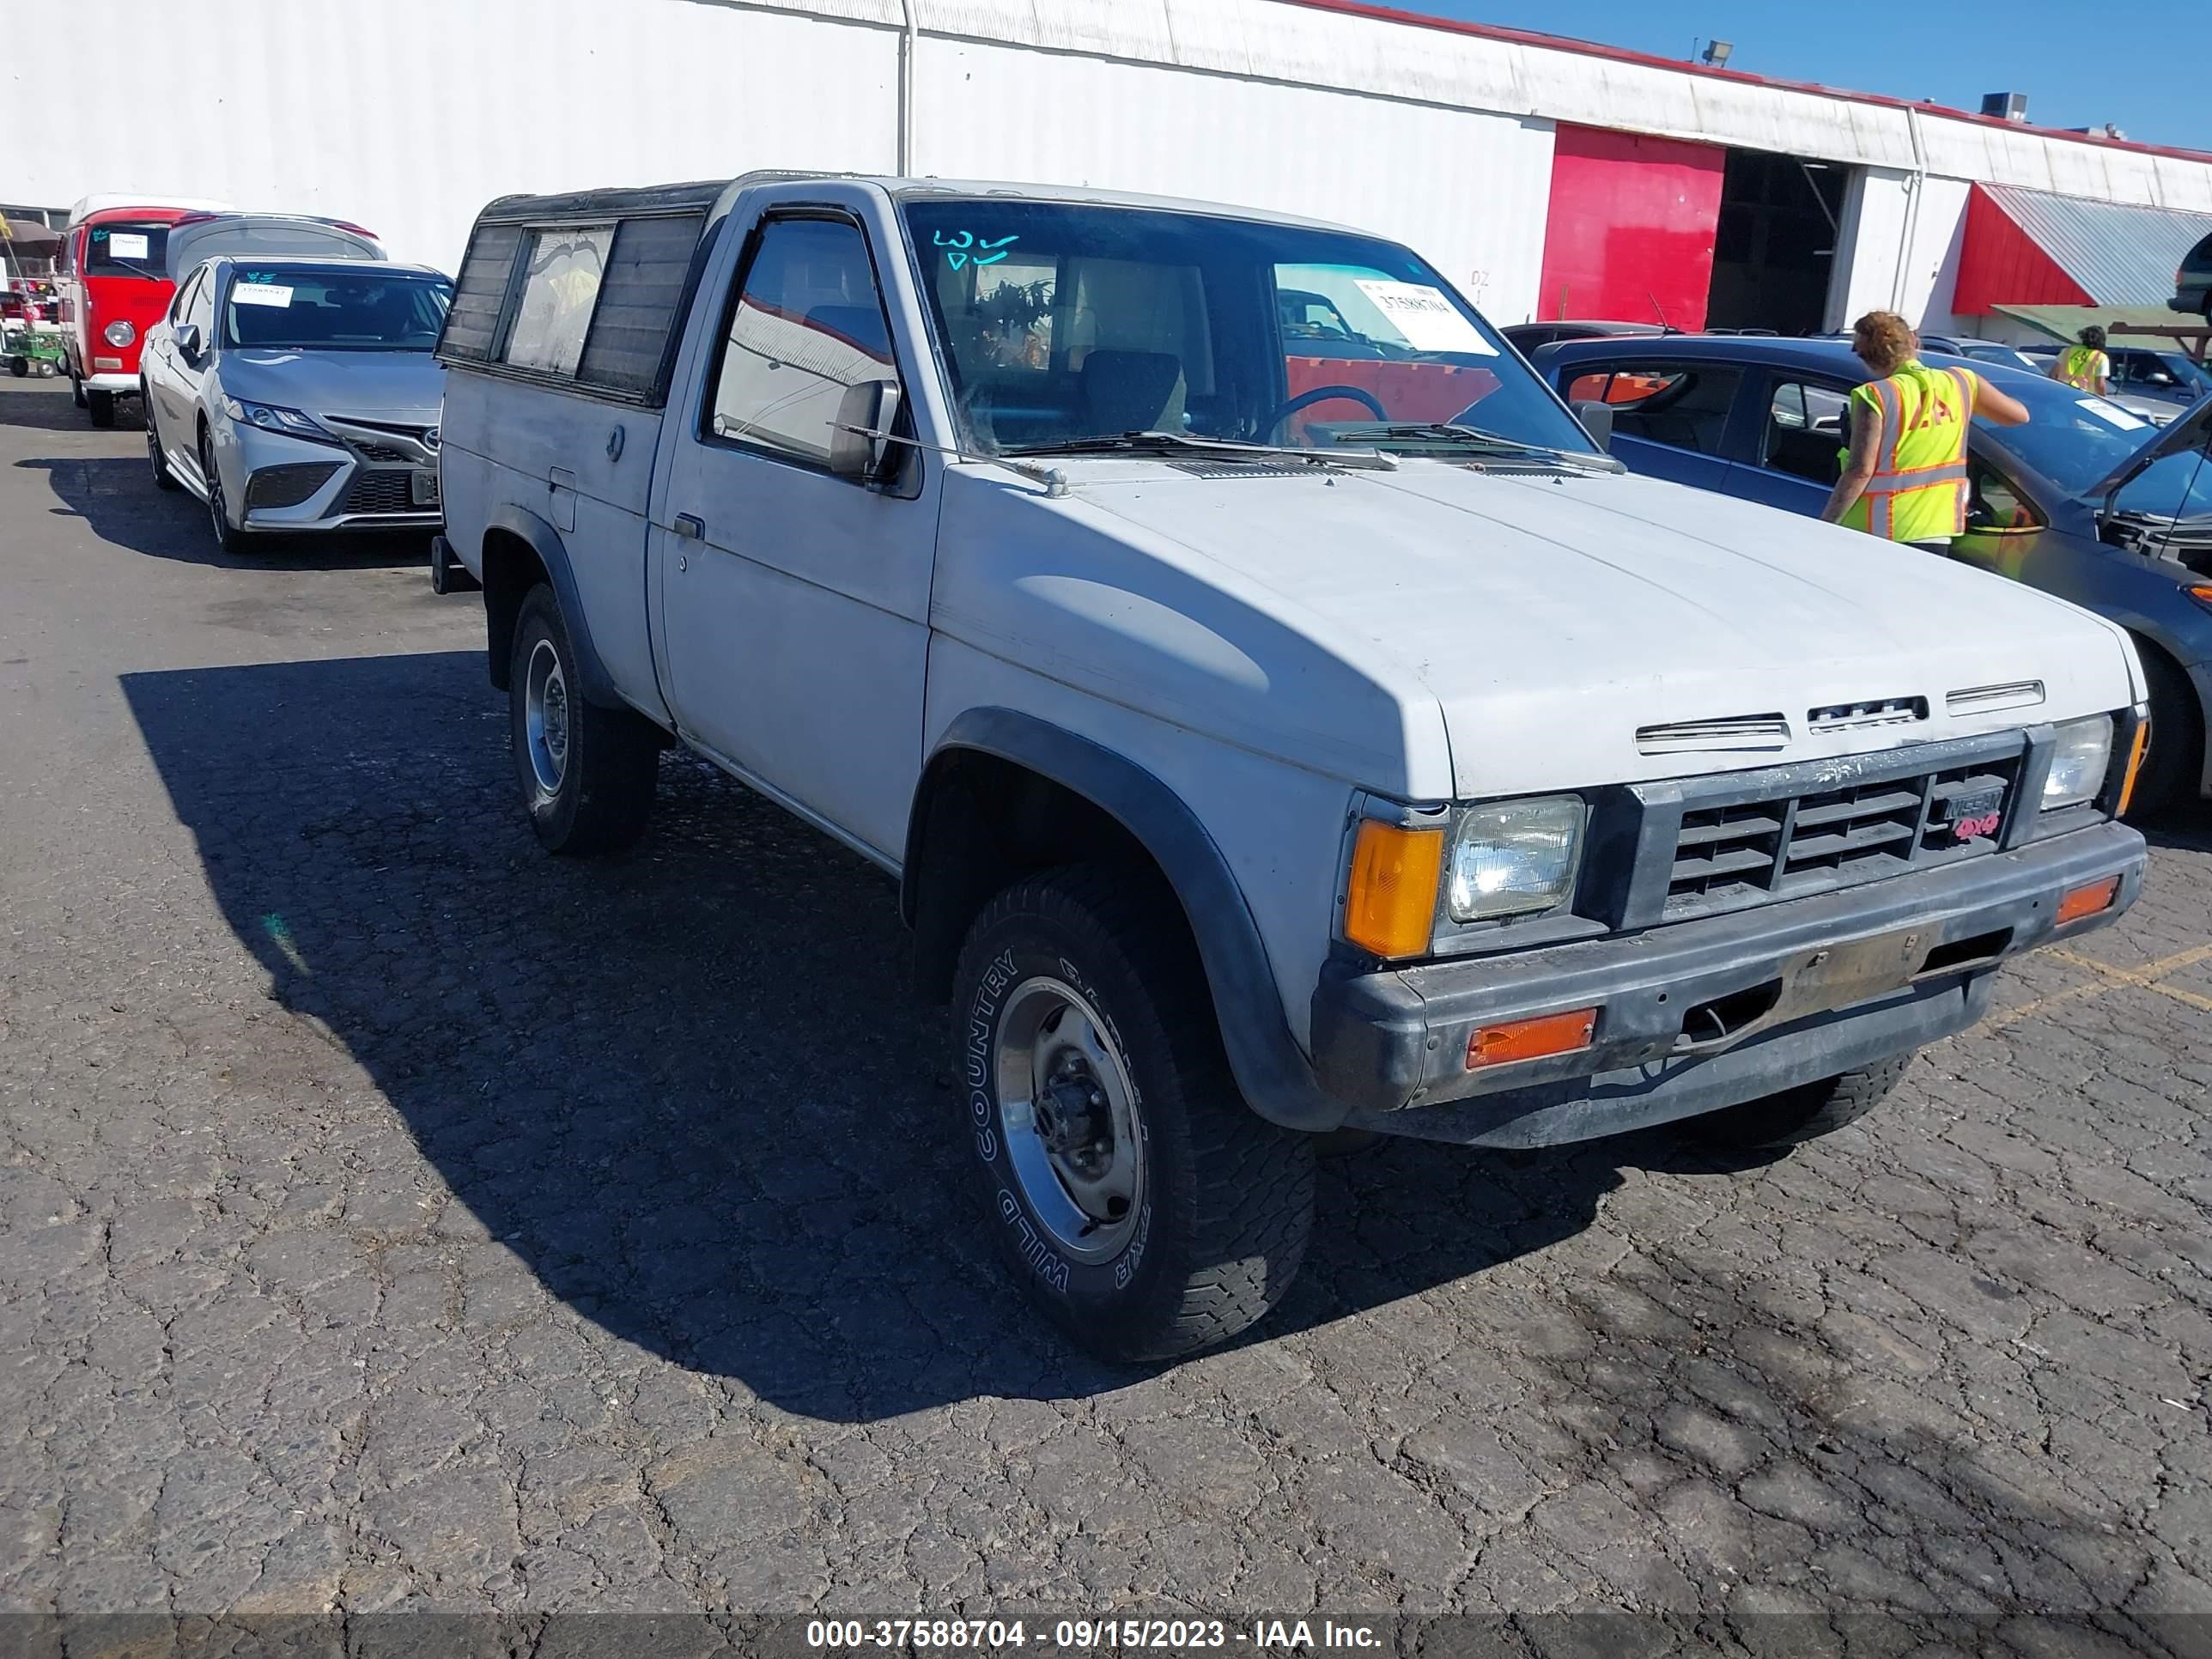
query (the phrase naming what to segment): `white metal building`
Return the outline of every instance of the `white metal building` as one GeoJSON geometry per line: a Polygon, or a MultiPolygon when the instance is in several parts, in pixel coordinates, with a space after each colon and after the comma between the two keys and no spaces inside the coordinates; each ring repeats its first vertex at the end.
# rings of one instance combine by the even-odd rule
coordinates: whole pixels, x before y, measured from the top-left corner
{"type": "MultiPolygon", "coordinates": [[[[78,81],[30,55],[1,70],[14,141],[0,164],[0,197],[60,204],[98,191],[194,196],[346,217],[375,228],[398,255],[453,268],[475,211],[495,195],[726,175],[766,165],[1076,183],[1246,203],[1339,220],[1407,240],[1443,267],[1500,323],[1566,314],[1646,316],[1638,289],[1673,320],[1834,326],[1870,306],[1895,306],[1933,329],[1996,333],[1989,316],[1953,314],[1977,185],[2142,208],[2160,246],[2212,210],[2212,160],[1514,33],[1420,20],[1337,0],[382,0],[372,17],[339,0],[78,0],[72,33],[140,44],[126,102],[85,119],[78,81]]],[[[2094,303],[2139,303],[2159,296],[2096,294],[2094,303]]]]}

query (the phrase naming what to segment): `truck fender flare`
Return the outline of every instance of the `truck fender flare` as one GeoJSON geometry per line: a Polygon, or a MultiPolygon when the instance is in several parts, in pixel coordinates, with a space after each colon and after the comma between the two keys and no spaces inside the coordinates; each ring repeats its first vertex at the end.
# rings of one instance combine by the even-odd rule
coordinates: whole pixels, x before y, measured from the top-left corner
{"type": "MultiPolygon", "coordinates": [[[[1085,737],[1018,710],[988,706],[967,710],[951,723],[933,750],[923,776],[931,777],[937,757],[956,749],[988,754],[1038,774],[1086,799],[1115,818],[1148,852],[1173,887],[1190,925],[1213,1000],[1227,1059],[1244,1098],[1262,1117],[1287,1128],[1320,1132],[1340,1126],[1348,1109],[1322,1090],[1289,1028],[1263,939],[1226,857],[1189,807],[1171,787],[1131,760],[1085,737]]],[[[925,787],[912,808],[902,878],[901,909],[910,921],[916,913],[921,853],[930,805],[925,787]]]]}
{"type": "MultiPolygon", "coordinates": [[[[602,708],[622,708],[629,707],[618,695],[592,639],[587,616],[580,598],[568,552],[557,531],[544,519],[521,507],[507,502],[493,510],[485,526],[487,541],[494,532],[504,532],[521,540],[534,551],[555,592],[586,701],[602,708]]],[[[501,661],[490,665],[495,684],[504,684],[507,665],[501,661]]],[[[489,601],[487,605],[488,650],[495,624],[489,601]]]]}

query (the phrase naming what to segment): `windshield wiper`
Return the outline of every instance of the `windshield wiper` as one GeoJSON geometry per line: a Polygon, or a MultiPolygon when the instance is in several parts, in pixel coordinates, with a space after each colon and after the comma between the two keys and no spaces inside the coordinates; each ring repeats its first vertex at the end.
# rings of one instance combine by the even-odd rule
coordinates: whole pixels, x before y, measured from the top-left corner
{"type": "Polygon", "coordinates": [[[1321,467],[1343,467],[1394,470],[1395,459],[1375,449],[1316,449],[1268,445],[1239,441],[1204,438],[1154,429],[1090,436],[1008,448],[1004,454],[1024,457],[1155,453],[1192,453],[1219,459],[1284,462],[1321,467]]]}
{"type": "Polygon", "coordinates": [[[1613,472],[1626,471],[1621,462],[1601,454],[1588,454],[1514,439],[1462,423],[1437,422],[1395,422],[1340,425],[1331,428],[1336,436],[1379,441],[1416,441],[1505,454],[1537,456],[1587,470],[1613,472]]]}

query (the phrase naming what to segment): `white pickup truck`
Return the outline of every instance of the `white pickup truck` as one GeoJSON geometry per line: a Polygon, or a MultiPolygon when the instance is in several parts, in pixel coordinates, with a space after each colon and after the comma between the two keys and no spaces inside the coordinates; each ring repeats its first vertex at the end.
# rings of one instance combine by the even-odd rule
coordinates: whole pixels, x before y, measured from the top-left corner
{"type": "Polygon", "coordinates": [[[1570,412],[1431,266],[1386,240],[1237,209],[1029,186],[757,173],[732,182],[496,201],[476,225],[440,351],[449,369],[441,461],[449,549],[483,586],[491,679],[508,693],[520,793],[544,845],[562,854],[621,848],[646,829],[660,750],[681,742],[896,876],[922,992],[947,1001],[982,1210],[1029,1290],[1081,1343],[1120,1359],[1164,1358],[1230,1337],[1283,1296],[1311,1228],[1315,1146],[1346,1129],[1502,1147],[1572,1141],[1674,1121],[1724,1144],[1784,1146],[1849,1121],[1887,1090],[1914,1049],[1974,1022],[2010,957],[2113,920],[2138,893],[2144,843],[2116,820],[2142,750],[2144,682],[2124,632],[2058,600],[1911,549],[1623,472],[1602,451],[1602,410],[1570,412]]]}

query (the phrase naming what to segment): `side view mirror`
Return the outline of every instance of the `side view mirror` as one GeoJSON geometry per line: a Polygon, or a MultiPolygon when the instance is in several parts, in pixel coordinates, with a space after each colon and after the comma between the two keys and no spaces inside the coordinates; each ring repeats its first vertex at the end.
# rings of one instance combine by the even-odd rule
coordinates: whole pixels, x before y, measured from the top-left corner
{"type": "Polygon", "coordinates": [[[1609,452],[1613,433],[1613,407],[1608,403],[1595,400],[1578,400],[1571,405],[1573,413],[1600,450],[1609,452]]]}
{"type": "Polygon", "coordinates": [[[848,386],[841,399],[830,440],[829,466],[833,476],[874,487],[887,484],[896,478],[902,461],[904,447],[890,437],[902,404],[902,390],[895,381],[871,380],[848,386]]]}
{"type": "Polygon", "coordinates": [[[196,360],[200,356],[203,344],[200,329],[197,324],[183,323],[176,325],[173,331],[173,338],[178,352],[187,360],[196,360]]]}
{"type": "Polygon", "coordinates": [[[2169,373],[2163,370],[2151,370],[2142,377],[2146,384],[2159,386],[2170,386],[2175,384],[2175,378],[2169,373]]]}

